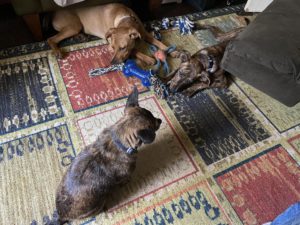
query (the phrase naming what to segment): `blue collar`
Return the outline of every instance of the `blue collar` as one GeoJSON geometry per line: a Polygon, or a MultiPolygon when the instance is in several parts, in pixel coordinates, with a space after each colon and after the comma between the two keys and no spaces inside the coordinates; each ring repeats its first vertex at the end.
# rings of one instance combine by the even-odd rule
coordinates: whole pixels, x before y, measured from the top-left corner
{"type": "Polygon", "coordinates": [[[128,147],[130,148],[125,147],[118,137],[116,133],[113,131],[111,132],[112,136],[112,140],[113,142],[117,147],[118,149],[126,153],[127,154],[131,155],[137,153],[137,149],[136,148],[128,147]]]}
{"type": "Polygon", "coordinates": [[[208,55],[207,54],[209,64],[207,70],[209,73],[213,73],[214,60],[212,56],[208,55]]]}

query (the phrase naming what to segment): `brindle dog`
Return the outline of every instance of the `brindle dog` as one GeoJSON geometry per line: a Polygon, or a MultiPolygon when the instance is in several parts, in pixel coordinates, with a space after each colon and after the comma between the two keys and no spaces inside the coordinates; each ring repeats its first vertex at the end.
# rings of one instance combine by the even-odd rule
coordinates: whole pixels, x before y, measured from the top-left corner
{"type": "Polygon", "coordinates": [[[81,219],[95,215],[103,211],[107,196],[115,186],[126,183],[130,177],[135,168],[137,156],[135,151],[142,143],[148,144],[153,142],[156,135],[155,133],[159,128],[162,121],[158,118],[154,117],[151,112],[138,106],[138,92],[136,86],[128,98],[123,117],[113,125],[103,130],[94,143],[85,147],[72,163],[65,174],[58,187],[56,197],[56,206],[59,217],[58,223],[62,224],[75,219],[81,219]]]}
{"type": "Polygon", "coordinates": [[[190,97],[199,91],[206,88],[224,88],[228,86],[228,80],[224,73],[224,70],[220,66],[221,61],[227,45],[231,39],[237,36],[237,34],[241,32],[243,28],[238,28],[226,33],[220,35],[219,32],[216,36],[218,40],[222,40],[222,42],[216,45],[205,48],[197,52],[192,56],[189,52],[184,50],[180,52],[181,63],[178,69],[169,74],[166,79],[171,78],[168,83],[171,92],[179,92],[190,97]]]}

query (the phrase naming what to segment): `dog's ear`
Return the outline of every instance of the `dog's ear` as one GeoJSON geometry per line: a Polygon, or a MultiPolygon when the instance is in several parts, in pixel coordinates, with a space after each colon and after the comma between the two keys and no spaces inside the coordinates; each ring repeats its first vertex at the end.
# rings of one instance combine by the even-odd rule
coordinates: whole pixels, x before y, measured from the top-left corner
{"type": "Polygon", "coordinates": [[[127,100],[125,109],[129,107],[134,107],[139,106],[138,101],[138,91],[136,86],[134,86],[134,88],[131,94],[129,95],[127,100]]]}
{"type": "Polygon", "coordinates": [[[191,55],[188,51],[184,50],[185,51],[181,51],[179,55],[180,59],[182,63],[185,62],[189,61],[191,57],[191,55]]]}
{"type": "Polygon", "coordinates": [[[199,77],[198,80],[204,84],[208,85],[209,86],[211,82],[210,78],[209,73],[205,71],[201,71],[200,75],[199,73],[198,76],[199,77]]]}
{"type": "Polygon", "coordinates": [[[131,39],[134,39],[141,38],[141,34],[135,29],[133,28],[129,30],[129,35],[131,39]]]}
{"type": "Polygon", "coordinates": [[[140,130],[137,132],[137,136],[144,144],[148,144],[153,142],[155,138],[156,135],[154,130],[148,129],[142,129],[144,130],[140,130]]]}
{"type": "Polygon", "coordinates": [[[106,32],[105,37],[106,39],[110,38],[113,33],[115,32],[116,28],[111,28],[106,32]]]}

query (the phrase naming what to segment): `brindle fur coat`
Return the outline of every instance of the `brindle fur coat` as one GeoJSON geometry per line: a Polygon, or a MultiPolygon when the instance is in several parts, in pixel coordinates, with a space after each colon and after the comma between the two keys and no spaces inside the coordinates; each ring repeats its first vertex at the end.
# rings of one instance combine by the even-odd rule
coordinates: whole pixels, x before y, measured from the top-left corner
{"type": "Polygon", "coordinates": [[[95,142],[85,147],[74,160],[63,177],[58,187],[56,197],[56,206],[59,217],[58,223],[62,224],[75,219],[81,219],[96,215],[102,211],[108,195],[114,187],[127,182],[135,168],[137,155],[124,152],[124,148],[131,148],[135,149],[143,143],[147,144],[153,142],[156,136],[155,132],[159,129],[161,123],[160,119],[154,117],[151,112],[138,106],[138,90],[135,88],[128,98],[123,117],[115,124],[103,130],[100,134],[95,142]]]}
{"type": "Polygon", "coordinates": [[[200,50],[191,56],[189,52],[184,50],[180,52],[180,56],[179,57],[181,61],[179,68],[169,74],[167,78],[170,91],[174,93],[179,92],[190,97],[197,93],[197,92],[206,88],[224,88],[228,86],[228,80],[223,70],[220,66],[227,44],[228,45],[229,41],[236,37],[244,28],[236,28],[229,32],[220,34],[220,32],[215,34],[216,38],[222,42],[213,46],[210,46],[200,50]]]}

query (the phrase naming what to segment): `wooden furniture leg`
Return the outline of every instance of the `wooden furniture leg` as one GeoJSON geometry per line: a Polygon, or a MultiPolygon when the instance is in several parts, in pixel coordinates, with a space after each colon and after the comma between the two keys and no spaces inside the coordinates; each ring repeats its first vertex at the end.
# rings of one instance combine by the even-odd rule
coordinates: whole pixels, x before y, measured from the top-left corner
{"type": "Polygon", "coordinates": [[[35,40],[38,41],[42,41],[43,39],[42,31],[41,26],[39,15],[40,14],[28,14],[23,16],[23,19],[33,35],[35,40]]]}

